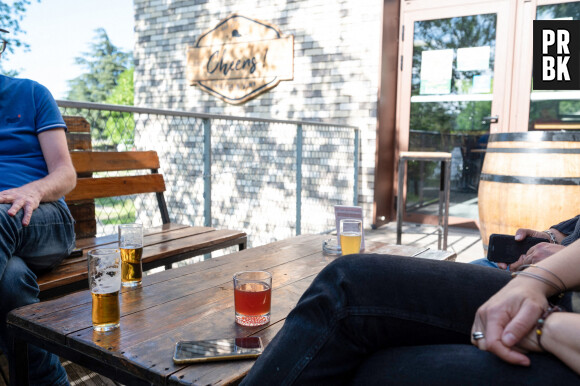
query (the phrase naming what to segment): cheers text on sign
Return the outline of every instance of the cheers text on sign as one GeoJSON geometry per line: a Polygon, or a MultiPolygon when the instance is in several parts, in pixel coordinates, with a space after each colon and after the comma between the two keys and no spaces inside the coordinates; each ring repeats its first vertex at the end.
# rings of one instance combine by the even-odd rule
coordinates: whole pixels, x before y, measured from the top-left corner
{"type": "Polygon", "coordinates": [[[266,23],[239,15],[233,14],[222,21],[214,28],[202,34],[194,47],[189,47],[187,54],[187,77],[189,85],[196,85],[230,103],[242,103],[277,85],[280,81],[293,79],[293,36],[283,36],[277,28],[266,23]]]}
{"type": "Polygon", "coordinates": [[[534,21],[533,46],[533,63],[534,67],[533,86],[534,90],[580,90],[580,21],[568,20],[541,20],[534,21]]]}

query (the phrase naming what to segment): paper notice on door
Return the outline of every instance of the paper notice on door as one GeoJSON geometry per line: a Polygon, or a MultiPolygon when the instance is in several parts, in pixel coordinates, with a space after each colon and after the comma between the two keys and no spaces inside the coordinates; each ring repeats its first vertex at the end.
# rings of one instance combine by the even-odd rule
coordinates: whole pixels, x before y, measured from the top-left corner
{"type": "Polygon", "coordinates": [[[361,249],[361,253],[365,248],[364,225],[362,207],[356,206],[348,206],[336,205],[334,207],[335,211],[335,215],[337,235],[337,241],[340,246],[340,228],[339,224],[341,219],[358,219],[362,221],[363,233],[362,231],[361,249]]]}
{"type": "Polygon", "coordinates": [[[430,50],[422,51],[421,58],[420,92],[420,94],[449,94],[451,90],[452,69],[454,52],[452,49],[446,49],[444,50],[430,50]]]}
{"type": "Polygon", "coordinates": [[[490,63],[491,46],[481,46],[479,47],[473,47],[461,48],[457,49],[457,67],[456,67],[458,71],[481,71],[489,69],[490,63]]]}
{"type": "Polygon", "coordinates": [[[486,74],[482,75],[475,75],[473,78],[473,86],[471,90],[472,95],[473,94],[478,93],[490,93],[491,91],[491,76],[486,74]]]}

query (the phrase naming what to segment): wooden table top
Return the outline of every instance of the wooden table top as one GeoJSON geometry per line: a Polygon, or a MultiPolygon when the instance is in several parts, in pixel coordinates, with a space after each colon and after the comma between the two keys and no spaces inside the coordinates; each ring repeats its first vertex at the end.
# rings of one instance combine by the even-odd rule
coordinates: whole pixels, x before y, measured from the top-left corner
{"type": "MultiPolygon", "coordinates": [[[[256,335],[261,336],[266,346],[282,326],[284,320],[318,272],[334,259],[322,254],[322,242],[329,235],[303,235],[207,260],[181,268],[169,270],[144,277],[142,287],[134,289],[123,289],[121,296],[121,319],[120,328],[108,333],[96,333],[91,328],[91,296],[89,291],[82,291],[53,300],[27,306],[11,312],[8,319],[12,332],[20,339],[45,342],[48,348],[74,361],[76,356],[84,355],[83,365],[96,371],[107,369],[107,376],[115,378],[115,371],[127,373],[150,384],[168,385],[197,384],[203,385],[232,383],[243,377],[253,364],[254,360],[203,363],[192,365],[175,365],[172,360],[175,343],[180,340],[195,340],[256,335]],[[269,270],[273,276],[273,287],[271,321],[268,325],[259,327],[241,327],[234,322],[232,275],[241,270],[269,270]]],[[[384,243],[367,242],[367,253],[373,251],[411,256],[425,250],[424,248],[388,245],[384,243]]],[[[455,253],[440,251],[426,251],[418,256],[441,259],[454,259],[455,253]]]]}

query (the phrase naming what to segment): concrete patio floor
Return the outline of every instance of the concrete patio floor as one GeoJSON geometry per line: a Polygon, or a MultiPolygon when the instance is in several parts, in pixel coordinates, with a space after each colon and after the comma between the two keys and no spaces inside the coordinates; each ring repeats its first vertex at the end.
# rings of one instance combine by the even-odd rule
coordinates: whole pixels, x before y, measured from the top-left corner
{"type": "MultiPolygon", "coordinates": [[[[484,251],[479,230],[460,227],[449,227],[448,232],[448,245],[447,249],[456,253],[457,257],[456,261],[466,263],[481,258],[485,257],[484,251]]],[[[429,248],[436,250],[437,248],[438,235],[436,226],[411,223],[403,223],[402,244],[407,245],[429,248]]],[[[365,237],[370,240],[379,241],[396,244],[396,222],[391,222],[375,230],[369,229],[365,229],[365,237]]]]}

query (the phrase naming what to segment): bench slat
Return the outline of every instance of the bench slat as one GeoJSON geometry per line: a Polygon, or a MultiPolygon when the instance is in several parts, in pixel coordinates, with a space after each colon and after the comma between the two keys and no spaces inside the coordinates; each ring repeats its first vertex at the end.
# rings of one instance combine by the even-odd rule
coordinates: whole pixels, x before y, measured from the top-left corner
{"type": "MultiPolygon", "coordinates": [[[[246,242],[246,234],[242,232],[229,230],[214,230],[211,228],[207,228],[208,232],[203,232],[186,237],[179,238],[170,242],[158,243],[145,247],[143,253],[142,261],[145,269],[149,269],[165,265],[170,258],[175,258],[176,261],[191,257],[223,248],[228,245],[235,245],[246,242]]],[[[55,270],[41,275],[38,279],[38,283],[41,291],[45,291],[49,289],[73,283],[82,282],[83,287],[88,286],[87,277],[87,265],[86,260],[87,252],[85,252],[82,258],[76,259],[71,263],[66,262],[58,266],[55,270]]]]}
{"type": "Polygon", "coordinates": [[[152,174],[150,175],[114,177],[94,178],[79,178],[75,189],[64,197],[67,202],[95,198],[100,198],[121,196],[144,193],[165,192],[165,185],[162,174],[152,174]]]}
{"type": "Polygon", "coordinates": [[[89,152],[71,152],[72,161],[77,173],[93,172],[112,171],[138,170],[145,169],[159,169],[160,165],[157,153],[153,151],[109,152],[102,152],[93,151],[89,152]]]}

